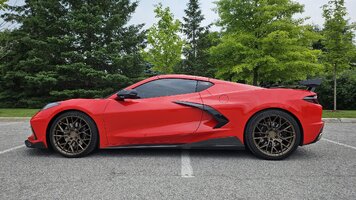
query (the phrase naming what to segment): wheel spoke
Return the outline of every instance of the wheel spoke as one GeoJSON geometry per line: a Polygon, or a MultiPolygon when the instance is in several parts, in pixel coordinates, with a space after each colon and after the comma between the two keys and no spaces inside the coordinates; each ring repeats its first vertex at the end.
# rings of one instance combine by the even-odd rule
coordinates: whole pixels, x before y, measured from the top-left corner
{"type": "Polygon", "coordinates": [[[65,154],[70,155],[76,155],[81,153],[87,149],[89,145],[91,140],[92,134],[89,124],[83,119],[78,116],[69,116],[61,118],[55,126],[54,131],[52,135],[53,140],[58,150],[65,154]]]}
{"type": "Polygon", "coordinates": [[[293,146],[295,142],[295,138],[296,134],[294,127],[290,121],[283,117],[278,115],[270,115],[272,116],[267,116],[259,121],[254,127],[252,135],[253,141],[257,148],[262,152],[270,156],[279,156],[284,154],[288,152],[293,146]]]}

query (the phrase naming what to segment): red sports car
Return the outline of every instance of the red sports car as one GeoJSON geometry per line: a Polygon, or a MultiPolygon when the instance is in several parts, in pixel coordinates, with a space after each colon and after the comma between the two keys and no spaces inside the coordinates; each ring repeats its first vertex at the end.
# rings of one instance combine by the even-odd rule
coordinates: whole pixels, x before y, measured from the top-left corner
{"type": "Polygon", "coordinates": [[[26,147],[39,148],[51,148],[66,157],[80,157],[91,153],[94,149],[151,147],[178,148],[237,148],[246,147],[256,156],[266,159],[283,159],[290,155],[297,147],[318,141],[321,137],[324,124],[321,119],[322,113],[322,107],[317,100],[317,96],[313,91],[314,87],[321,83],[317,80],[306,81],[302,83],[310,88],[306,90],[275,88],[270,89],[202,77],[183,75],[158,75],[132,85],[107,98],[101,99],[74,99],[48,104],[31,119],[32,135],[25,141],[26,147]]]}

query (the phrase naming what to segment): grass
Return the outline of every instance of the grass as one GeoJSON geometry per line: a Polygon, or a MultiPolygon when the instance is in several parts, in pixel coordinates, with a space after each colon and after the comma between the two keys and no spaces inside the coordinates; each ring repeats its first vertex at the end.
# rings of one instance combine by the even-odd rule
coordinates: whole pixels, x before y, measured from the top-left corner
{"type": "MultiPolygon", "coordinates": [[[[8,109],[0,108],[0,117],[32,117],[35,113],[39,111],[39,109],[24,109],[20,108],[12,109],[8,109]]],[[[356,110],[341,110],[337,111],[325,110],[323,112],[323,118],[356,118],[356,110]]]]}
{"type": "Polygon", "coordinates": [[[356,118],[356,110],[340,110],[334,111],[328,110],[324,110],[323,113],[323,118],[356,118]]]}
{"type": "Polygon", "coordinates": [[[35,113],[39,111],[39,109],[30,109],[16,108],[14,109],[0,108],[0,117],[32,117],[35,113]]]}

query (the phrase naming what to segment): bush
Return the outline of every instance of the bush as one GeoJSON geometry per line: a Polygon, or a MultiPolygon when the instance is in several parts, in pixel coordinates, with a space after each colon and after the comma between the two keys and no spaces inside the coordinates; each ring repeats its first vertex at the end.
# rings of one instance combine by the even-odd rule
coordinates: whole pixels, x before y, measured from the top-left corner
{"type": "MultiPolygon", "coordinates": [[[[356,110],[356,68],[343,72],[338,78],[337,81],[337,110],[356,110]]],[[[318,95],[319,100],[324,109],[333,109],[333,80],[332,76],[328,76],[323,79],[322,85],[315,91],[319,94],[318,95]]]]}

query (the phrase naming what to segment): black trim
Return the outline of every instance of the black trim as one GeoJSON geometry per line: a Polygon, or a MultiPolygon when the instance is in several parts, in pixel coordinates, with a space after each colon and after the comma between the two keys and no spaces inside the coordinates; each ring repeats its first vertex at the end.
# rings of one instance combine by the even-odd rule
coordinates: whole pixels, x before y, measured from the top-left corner
{"type": "Polygon", "coordinates": [[[214,84],[208,81],[204,81],[198,80],[197,83],[196,92],[200,92],[205,90],[213,86],[214,84]]]}
{"type": "Polygon", "coordinates": [[[307,90],[312,91],[314,91],[316,87],[321,85],[322,80],[320,79],[310,79],[308,80],[300,81],[299,84],[305,86],[309,87],[308,88],[307,90]]]}
{"type": "Polygon", "coordinates": [[[26,140],[25,143],[26,147],[31,148],[45,149],[46,148],[43,142],[41,142],[33,143],[28,140],[26,140]]]}
{"type": "Polygon", "coordinates": [[[200,109],[207,112],[212,115],[214,119],[219,123],[214,126],[214,129],[219,128],[220,128],[229,122],[229,120],[222,114],[213,108],[207,105],[203,104],[196,103],[184,101],[174,101],[174,103],[186,106],[188,106],[200,109]]]}
{"type": "Polygon", "coordinates": [[[190,143],[182,145],[180,146],[184,149],[242,149],[245,147],[244,146],[240,140],[238,138],[234,137],[227,137],[225,138],[217,138],[206,140],[205,140],[198,142],[190,143]]]}
{"type": "Polygon", "coordinates": [[[224,149],[243,149],[245,148],[241,141],[238,138],[234,137],[228,137],[224,138],[218,138],[210,139],[192,143],[182,144],[157,144],[135,145],[124,146],[108,147],[104,149],[128,149],[149,148],[170,149],[224,149]]]}

